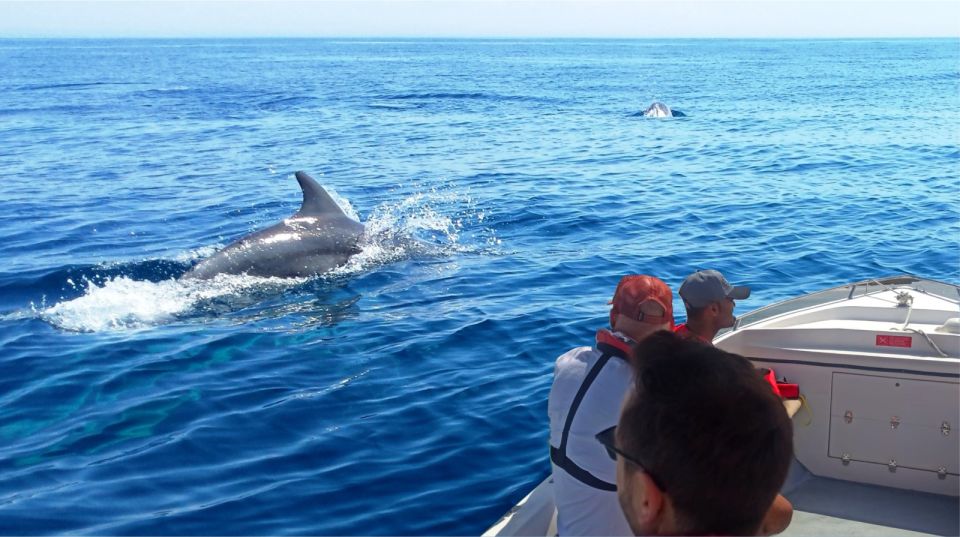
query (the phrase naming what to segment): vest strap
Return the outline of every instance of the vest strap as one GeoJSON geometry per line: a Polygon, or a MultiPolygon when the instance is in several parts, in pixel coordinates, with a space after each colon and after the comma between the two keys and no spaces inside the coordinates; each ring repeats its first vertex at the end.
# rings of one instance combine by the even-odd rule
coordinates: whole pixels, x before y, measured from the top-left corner
{"type": "Polygon", "coordinates": [[[573,400],[565,422],[561,437],[561,444],[558,449],[550,445],[550,459],[557,466],[585,485],[601,490],[612,492],[617,490],[616,484],[605,481],[595,476],[578,465],[567,456],[566,449],[571,426],[576,413],[588,390],[610,358],[615,356],[622,359],[626,359],[626,354],[620,347],[604,342],[598,342],[597,347],[602,353],[600,357],[588,373],[573,400]]]}
{"type": "Polygon", "coordinates": [[[564,456],[556,447],[550,446],[550,457],[552,462],[558,467],[565,471],[580,482],[593,488],[610,492],[616,492],[617,488],[616,484],[606,482],[598,478],[569,459],[564,456]]]}

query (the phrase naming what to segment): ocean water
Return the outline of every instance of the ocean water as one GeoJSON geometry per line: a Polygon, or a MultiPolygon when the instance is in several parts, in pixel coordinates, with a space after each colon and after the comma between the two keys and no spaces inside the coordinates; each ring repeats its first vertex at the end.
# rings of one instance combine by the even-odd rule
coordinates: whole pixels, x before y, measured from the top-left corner
{"type": "Polygon", "coordinates": [[[754,291],[738,312],[850,281],[905,272],[952,282],[960,280],[960,46],[957,40],[1,40],[0,50],[0,534],[237,535],[478,534],[548,474],[546,401],[555,357],[571,347],[587,344],[606,320],[608,298],[623,273],[650,273],[676,287],[696,268],[715,268],[754,291]],[[330,275],[294,280],[234,276],[189,283],[176,280],[194,263],[245,234],[296,212],[301,198],[292,171],[312,173],[368,230],[361,254],[330,275]],[[688,116],[659,120],[635,116],[658,99],[688,116]]]}

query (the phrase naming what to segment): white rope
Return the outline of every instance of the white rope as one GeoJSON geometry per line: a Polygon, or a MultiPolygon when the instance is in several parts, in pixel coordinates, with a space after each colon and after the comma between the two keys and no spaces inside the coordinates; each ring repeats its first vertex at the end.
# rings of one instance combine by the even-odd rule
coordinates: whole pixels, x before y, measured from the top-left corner
{"type": "Polygon", "coordinates": [[[923,330],[906,328],[902,331],[916,333],[922,335],[935,351],[940,354],[941,357],[949,357],[946,353],[945,354],[925,332],[921,331],[923,330]]]}
{"type": "Polygon", "coordinates": [[[901,325],[901,330],[906,330],[909,323],[912,311],[912,298],[911,301],[909,305],[908,304],[908,309],[902,327],[901,325]]]}

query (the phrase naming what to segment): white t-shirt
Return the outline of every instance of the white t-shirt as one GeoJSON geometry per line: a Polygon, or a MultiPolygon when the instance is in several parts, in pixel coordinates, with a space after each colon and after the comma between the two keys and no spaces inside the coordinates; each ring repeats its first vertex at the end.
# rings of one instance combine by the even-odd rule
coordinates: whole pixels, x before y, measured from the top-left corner
{"type": "MultiPolygon", "coordinates": [[[[569,460],[596,478],[614,486],[616,482],[616,463],[608,457],[605,449],[595,438],[596,434],[617,424],[623,399],[632,384],[633,370],[624,359],[613,356],[608,359],[586,392],[572,420],[566,446],[566,455],[569,460]]],[[[554,497],[558,512],[557,528],[560,536],[589,535],[631,536],[632,533],[619,505],[616,492],[591,487],[555,464],[553,464],[554,497]]],[[[560,449],[564,426],[576,394],[602,353],[595,348],[581,347],[570,350],[556,360],[553,383],[548,400],[548,411],[550,422],[550,446],[560,449]]]]}

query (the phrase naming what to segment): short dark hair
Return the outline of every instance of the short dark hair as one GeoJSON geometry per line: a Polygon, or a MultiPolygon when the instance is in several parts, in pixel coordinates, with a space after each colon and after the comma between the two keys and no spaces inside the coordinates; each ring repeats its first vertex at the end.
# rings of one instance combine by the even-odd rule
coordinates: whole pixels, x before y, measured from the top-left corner
{"type": "Polygon", "coordinates": [[[625,403],[617,430],[617,442],[624,451],[638,459],[661,481],[673,503],[679,531],[691,535],[746,535],[755,533],[785,480],[793,454],[793,427],[779,399],[747,358],[694,341],[685,340],[665,330],[648,336],[635,347],[632,361],[636,370],[635,389],[625,403]]]}

